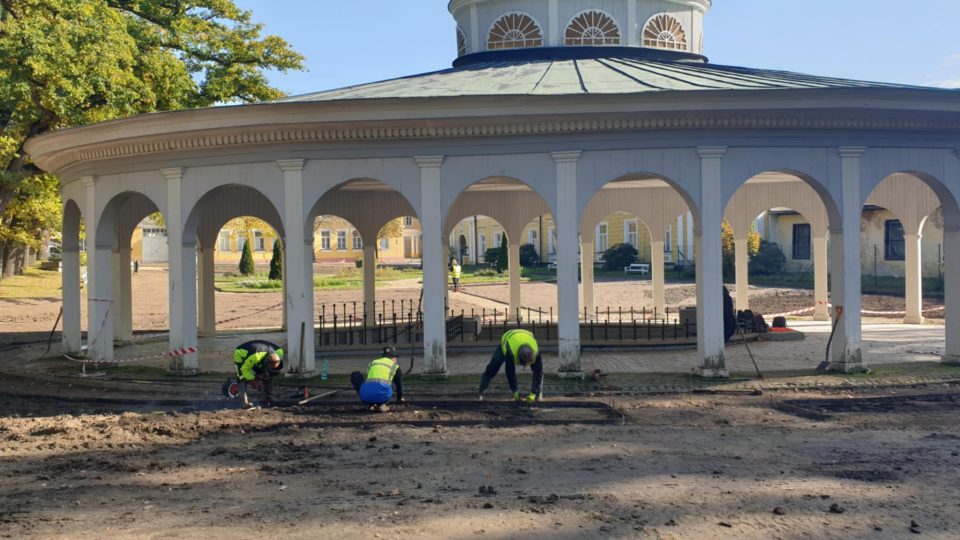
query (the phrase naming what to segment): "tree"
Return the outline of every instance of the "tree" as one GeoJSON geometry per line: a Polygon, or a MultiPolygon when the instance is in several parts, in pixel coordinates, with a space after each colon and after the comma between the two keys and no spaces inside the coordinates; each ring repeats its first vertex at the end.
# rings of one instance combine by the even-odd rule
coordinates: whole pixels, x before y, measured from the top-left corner
{"type": "MultiPolygon", "coordinates": [[[[726,281],[734,278],[736,265],[735,250],[735,237],[732,228],[725,219],[722,224],[722,262],[723,276],[726,281]]],[[[760,237],[755,226],[751,224],[747,239],[747,252],[748,260],[754,257],[758,252],[760,248],[760,237]]]]}
{"type": "Polygon", "coordinates": [[[530,267],[537,266],[540,262],[539,255],[536,250],[536,247],[532,244],[525,244],[520,246],[519,255],[521,267],[530,267]]]}
{"type": "Polygon", "coordinates": [[[244,276],[249,276],[255,274],[255,266],[250,245],[250,238],[246,237],[242,251],[242,254],[239,263],[239,273],[244,276]]]}
{"type": "Polygon", "coordinates": [[[785,270],[786,258],[778,244],[765,241],[761,241],[758,253],[751,258],[749,264],[749,270],[751,274],[768,275],[776,275],[783,274],[785,270]]]}
{"type": "Polygon", "coordinates": [[[501,235],[501,242],[496,262],[495,268],[498,273],[504,272],[508,267],[509,260],[508,241],[505,235],[501,235]]]}
{"type": "Polygon", "coordinates": [[[268,278],[271,280],[278,280],[282,279],[282,272],[283,264],[282,260],[283,256],[279,240],[274,240],[273,249],[268,278]]]}
{"type": "Polygon", "coordinates": [[[220,103],[251,102],[279,98],[283,94],[268,84],[264,71],[302,69],[304,59],[277,36],[261,36],[262,25],[252,22],[252,12],[239,9],[232,0],[0,0],[0,221],[4,228],[0,241],[6,246],[22,246],[29,216],[15,202],[40,196],[47,198],[39,205],[58,208],[53,217],[59,222],[59,190],[31,194],[40,171],[23,151],[25,140],[52,130],[156,111],[205,107],[220,103]]]}
{"type": "Polygon", "coordinates": [[[604,270],[609,271],[620,271],[638,261],[638,251],[632,244],[626,243],[622,243],[612,246],[604,252],[603,258],[604,262],[604,270]]]}

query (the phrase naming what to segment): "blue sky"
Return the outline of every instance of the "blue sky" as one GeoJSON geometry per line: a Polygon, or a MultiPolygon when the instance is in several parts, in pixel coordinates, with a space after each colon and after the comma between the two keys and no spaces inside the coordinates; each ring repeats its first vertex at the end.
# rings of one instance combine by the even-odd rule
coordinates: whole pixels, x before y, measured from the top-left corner
{"type": "MultiPolygon", "coordinates": [[[[788,70],[820,75],[889,82],[960,88],[960,40],[955,27],[960,19],[960,0],[912,0],[908,2],[888,0],[715,0],[707,19],[705,34],[706,55],[715,63],[788,70]]],[[[272,83],[287,93],[298,94],[447,68],[455,57],[455,24],[446,9],[447,0],[235,0],[241,8],[254,10],[254,19],[265,24],[265,32],[280,35],[307,57],[308,72],[270,75],[272,83]]]]}

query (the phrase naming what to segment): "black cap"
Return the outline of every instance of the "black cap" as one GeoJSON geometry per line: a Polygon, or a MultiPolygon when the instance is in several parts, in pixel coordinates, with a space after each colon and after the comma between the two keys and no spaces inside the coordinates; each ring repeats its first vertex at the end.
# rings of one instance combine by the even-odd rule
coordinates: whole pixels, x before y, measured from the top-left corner
{"type": "Polygon", "coordinates": [[[382,348],[382,353],[383,357],[388,358],[393,358],[398,357],[398,355],[395,347],[389,345],[382,348]]]}

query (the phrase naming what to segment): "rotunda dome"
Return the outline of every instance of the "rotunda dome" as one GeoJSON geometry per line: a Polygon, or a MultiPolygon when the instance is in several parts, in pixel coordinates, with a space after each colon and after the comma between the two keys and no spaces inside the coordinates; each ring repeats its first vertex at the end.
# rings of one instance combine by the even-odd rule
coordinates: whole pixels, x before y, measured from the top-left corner
{"type": "Polygon", "coordinates": [[[633,54],[673,59],[703,60],[703,19],[713,0],[451,0],[448,7],[457,24],[458,65],[479,61],[488,61],[502,56],[519,55],[530,58],[557,56],[587,56],[605,53],[594,49],[585,51],[581,48],[610,47],[632,49],[633,54]]]}

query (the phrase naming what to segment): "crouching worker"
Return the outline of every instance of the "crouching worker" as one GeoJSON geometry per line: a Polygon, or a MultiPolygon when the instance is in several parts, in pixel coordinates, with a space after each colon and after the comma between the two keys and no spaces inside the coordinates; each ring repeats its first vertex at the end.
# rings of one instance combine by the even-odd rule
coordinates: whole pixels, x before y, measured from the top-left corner
{"type": "Polygon", "coordinates": [[[363,403],[382,412],[389,411],[387,404],[393,395],[393,387],[396,386],[396,404],[406,403],[403,397],[402,376],[403,374],[397,363],[398,357],[396,350],[393,346],[386,346],[382,352],[382,356],[369,364],[366,377],[359,371],[351,373],[351,383],[363,403]]]}
{"type": "Polygon", "coordinates": [[[515,400],[520,401],[521,397],[519,393],[516,375],[516,366],[531,367],[533,378],[531,392],[522,400],[528,404],[539,400],[543,381],[543,364],[538,345],[532,333],[528,330],[516,329],[503,334],[500,345],[495,351],[485,371],[482,376],[479,391],[479,399],[481,400],[490,383],[500,370],[501,366],[505,365],[505,372],[509,386],[515,400]]]}
{"type": "Polygon", "coordinates": [[[260,340],[256,340],[241,344],[234,350],[234,359],[239,386],[239,393],[244,408],[253,408],[247,394],[247,384],[258,379],[263,383],[263,389],[265,397],[264,404],[268,406],[274,405],[272,377],[278,376],[283,370],[283,364],[282,360],[284,352],[281,347],[271,342],[260,340]]]}

